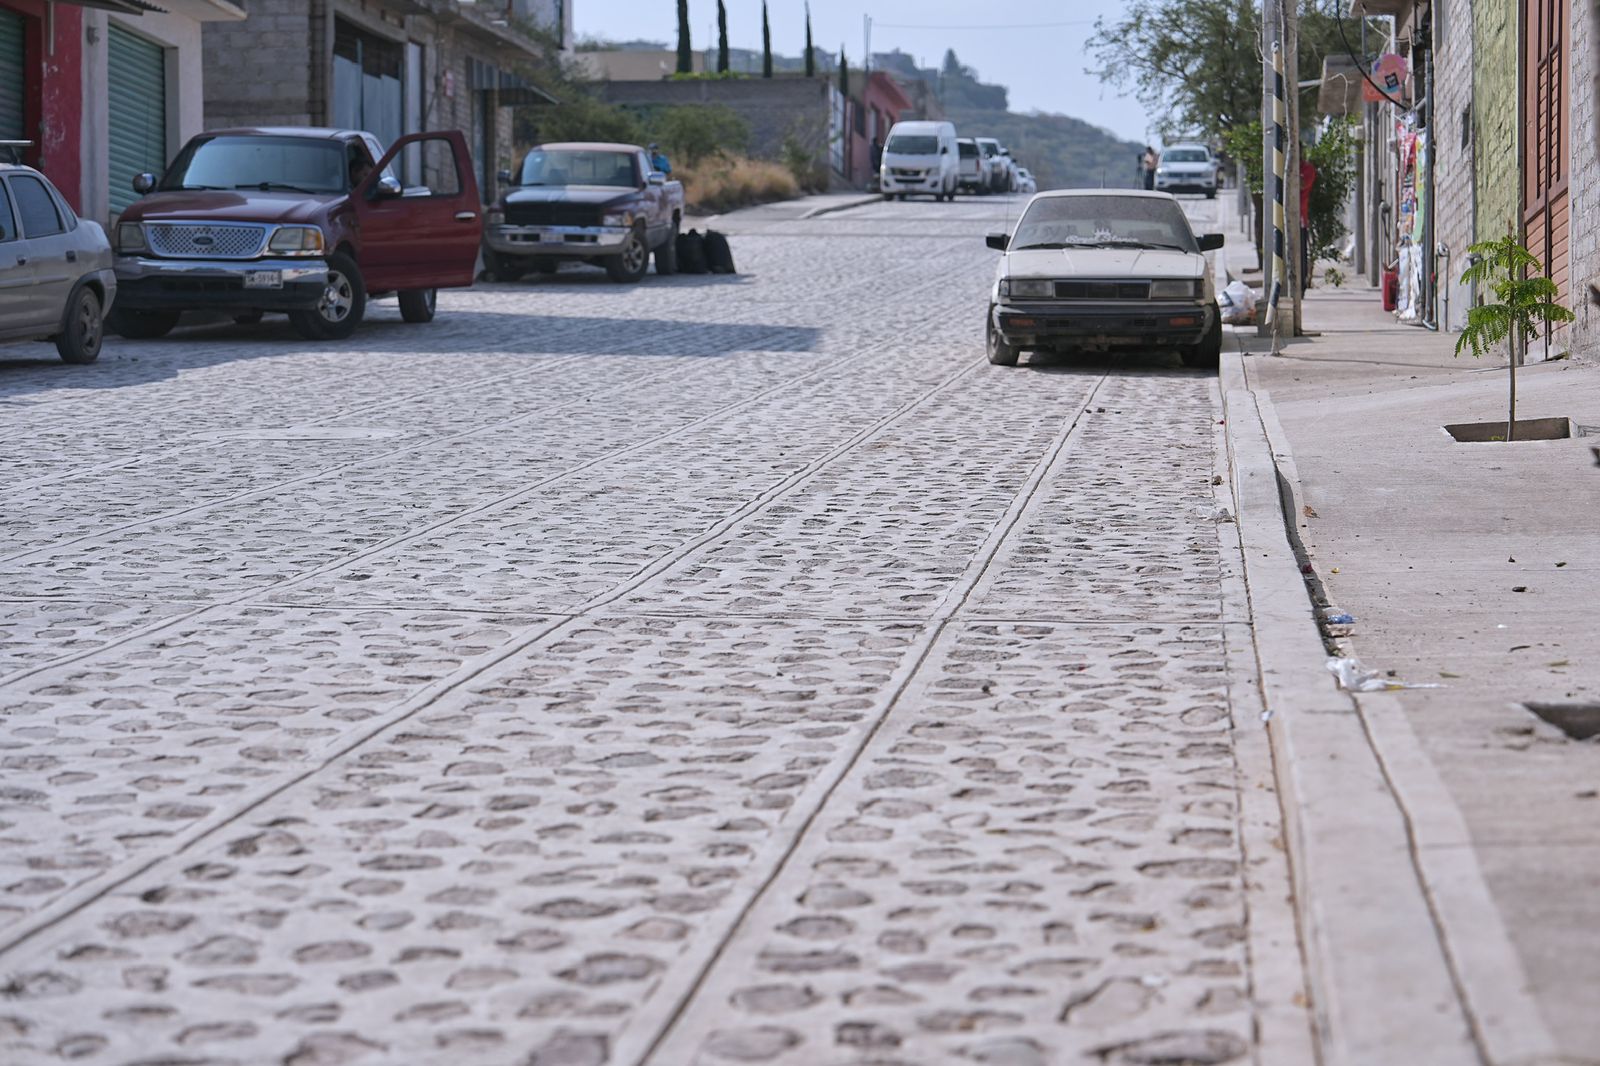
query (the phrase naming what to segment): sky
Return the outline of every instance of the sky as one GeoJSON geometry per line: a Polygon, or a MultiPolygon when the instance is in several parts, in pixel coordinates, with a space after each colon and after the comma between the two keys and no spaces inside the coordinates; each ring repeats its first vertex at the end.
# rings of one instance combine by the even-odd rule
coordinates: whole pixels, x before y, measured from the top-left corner
{"type": "MultiPolygon", "coordinates": [[[[1123,0],[1014,0],[976,4],[969,0],[810,0],[815,44],[832,52],[843,44],[852,67],[857,66],[864,47],[863,14],[873,18],[872,51],[885,52],[897,47],[929,66],[938,66],[946,48],[954,48],[964,65],[974,68],[982,80],[1008,85],[1012,110],[1062,113],[1089,121],[1130,140],[1147,141],[1147,118],[1141,105],[1084,71],[1091,61],[1083,49],[1097,15],[1113,16],[1125,6],[1123,0]]],[[[617,40],[652,39],[676,46],[676,0],[572,0],[576,36],[617,40]]],[[[804,52],[803,0],[768,0],[775,52],[798,56],[804,52]]],[[[727,0],[730,46],[761,49],[761,0],[727,0]]],[[[716,0],[689,0],[693,44],[696,50],[715,45],[716,0]]]]}

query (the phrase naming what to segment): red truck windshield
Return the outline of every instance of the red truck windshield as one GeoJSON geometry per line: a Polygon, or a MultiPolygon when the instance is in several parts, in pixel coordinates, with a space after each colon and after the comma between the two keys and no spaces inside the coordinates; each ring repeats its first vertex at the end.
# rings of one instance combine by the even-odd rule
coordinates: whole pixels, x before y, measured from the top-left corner
{"type": "Polygon", "coordinates": [[[334,195],[348,191],[350,178],[346,163],[346,149],[340,142],[327,139],[262,136],[222,136],[192,140],[173,162],[160,186],[162,190],[259,188],[334,195]]]}

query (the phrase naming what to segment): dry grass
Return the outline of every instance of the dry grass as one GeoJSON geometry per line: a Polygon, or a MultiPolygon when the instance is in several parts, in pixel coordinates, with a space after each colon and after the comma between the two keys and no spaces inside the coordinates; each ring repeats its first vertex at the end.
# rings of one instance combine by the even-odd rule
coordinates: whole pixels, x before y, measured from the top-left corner
{"type": "Polygon", "coordinates": [[[741,157],[706,158],[695,166],[681,166],[675,170],[674,177],[683,182],[687,207],[692,212],[717,213],[757,204],[793,199],[801,194],[799,185],[789,170],[781,164],[741,157]]]}

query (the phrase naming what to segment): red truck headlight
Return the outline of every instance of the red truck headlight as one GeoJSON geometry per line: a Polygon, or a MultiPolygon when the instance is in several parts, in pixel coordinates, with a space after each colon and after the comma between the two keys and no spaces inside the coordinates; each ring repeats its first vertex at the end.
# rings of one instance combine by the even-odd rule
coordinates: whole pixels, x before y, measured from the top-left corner
{"type": "Polygon", "coordinates": [[[268,250],[275,254],[291,256],[310,256],[321,255],[326,247],[321,229],[313,226],[279,226],[268,243],[268,250]]]}

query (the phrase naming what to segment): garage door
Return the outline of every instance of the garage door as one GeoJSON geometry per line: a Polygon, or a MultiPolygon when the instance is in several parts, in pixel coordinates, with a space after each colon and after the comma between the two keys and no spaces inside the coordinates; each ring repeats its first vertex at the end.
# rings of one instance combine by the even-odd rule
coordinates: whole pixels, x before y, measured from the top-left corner
{"type": "Polygon", "coordinates": [[[23,30],[25,25],[22,17],[6,10],[0,10],[0,140],[12,140],[25,139],[23,30]]]}
{"type": "Polygon", "coordinates": [[[110,210],[118,214],[137,198],[130,185],[134,177],[144,171],[161,175],[167,164],[165,49],[112,24],[108,34],[108,99],[110,210]]]}

